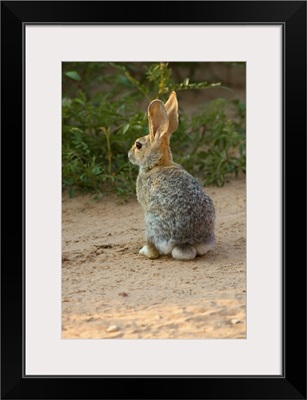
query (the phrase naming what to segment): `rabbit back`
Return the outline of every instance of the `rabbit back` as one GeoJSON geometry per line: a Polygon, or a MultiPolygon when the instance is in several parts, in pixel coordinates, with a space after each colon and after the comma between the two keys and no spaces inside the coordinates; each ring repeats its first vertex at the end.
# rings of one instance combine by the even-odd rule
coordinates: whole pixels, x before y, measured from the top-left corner
{"type": "Polygon", "coordinates": [[[186,244],[213,243],[215,241],[214,234],[215,212],[213,202],[196,180],[186,171],[178,165],[170,167],[158,168],[139,175],[137,182],[137,197],[144,209],[145,213],[146,230],[147,240],[156,245],[156,242],[167,243],[165,253],[169,253],[174,246],[186,244]]]}

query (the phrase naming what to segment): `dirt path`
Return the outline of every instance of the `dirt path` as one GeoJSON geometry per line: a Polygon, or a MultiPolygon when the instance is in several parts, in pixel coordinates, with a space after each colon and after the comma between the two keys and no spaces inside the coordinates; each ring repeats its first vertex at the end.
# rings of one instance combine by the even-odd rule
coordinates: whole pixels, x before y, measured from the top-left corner
{"type": "Polygon", "coordinates": [[[188,262],[174,260],[168,257],[162,257],[157,260],[149,260],[139,255],[138,250],[142,247],[144,234],[143,211],[135,199],[121,206],[114,197],[105,198],[96,203],[88,196],[81,196],[71,200],[65,197],[63,201],[62,240],[62,338],[149,338],[187,338],[191,339],[212,338],[246,338],[246,193],[245,176],[231,181],[221,188],[213,187],[205,189],[213,200],[216,208],[217,218],[216,226],[217,246],[214,251],[188,262]]]}

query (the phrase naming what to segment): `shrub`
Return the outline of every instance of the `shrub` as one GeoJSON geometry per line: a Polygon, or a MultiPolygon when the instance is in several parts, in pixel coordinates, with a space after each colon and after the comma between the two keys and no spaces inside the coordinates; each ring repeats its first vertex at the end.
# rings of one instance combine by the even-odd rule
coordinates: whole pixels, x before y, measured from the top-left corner
{"type": "MultiPolygon", "coordinates": [[[[74,196],[76,192],[88,192],[100,195],[109,191],[114,192],[126,199],[135,193],[135,182],[138,169],[128,161],[127,154],[135,139],[148,133],[146,108],[149,102],[156,97],[166,102],[170,91],[203,90],[220,86],[220,83],[195,82],[191,84],[188,78],[179,83],[175,82],[173,71],[168,63],[128,63],[124,65],[119,63],[63,63],[62,130],[62,182],[63,190],[74,196]]],[[[215,99],[204,107],[200,107],[197,115],[189,116],[180,111],[180,124],[172,140],[172,148],[175,161],[181,164],[205,185],[211,184],[222,186],[230,175],[245,172],[245,105],[237,100],[215,99]],[[229,110],[235,116],[230,119],[229,110]]]]}

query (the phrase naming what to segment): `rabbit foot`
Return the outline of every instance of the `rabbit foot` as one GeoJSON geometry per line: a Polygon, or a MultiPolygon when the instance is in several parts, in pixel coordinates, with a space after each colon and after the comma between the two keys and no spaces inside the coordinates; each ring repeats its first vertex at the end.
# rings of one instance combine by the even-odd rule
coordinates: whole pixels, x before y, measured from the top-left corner
{"type": "Polygon", "coordinates": [[[202,256],[212,249],[213,249],[215,244],[212,242],[208,242],[210,243],[201,243],[195,244],[192,246],[196,249],[197,255],[198,256],[202,256]]]}
{"type": "Polygon", "coordinates": [[[191,260],[195,258],[197,253],[195,248],[192,246],[187,244],[185,245],[178,245],[173,248],[172,252],[172,256],[174,259],[183,260],[191,260]]]}
{"type": "Polygon", "coordinates": [[[159,254],[155,247],[153,245],[147,244],[140,249],[139,254],[143,255],[148,258],[150,259],[154,259],[159,258],[159,254]]]}

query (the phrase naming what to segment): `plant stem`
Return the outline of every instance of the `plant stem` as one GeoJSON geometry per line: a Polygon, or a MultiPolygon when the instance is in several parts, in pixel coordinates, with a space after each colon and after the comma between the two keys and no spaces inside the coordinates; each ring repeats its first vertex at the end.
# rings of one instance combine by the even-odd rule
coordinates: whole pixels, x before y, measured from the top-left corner
{"type": "Polygon", "coordinates": [[[107,142],[107,148],[108,166],[109,174],[112,175],[112,152],[111,148],[110,137],[111,133],[110,130],[105,128],[106,127],[101,127],[102,132],[105,134],[107,142]]]}

